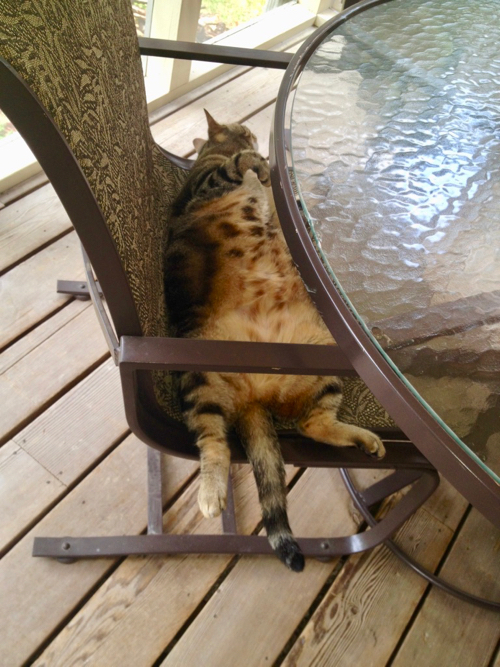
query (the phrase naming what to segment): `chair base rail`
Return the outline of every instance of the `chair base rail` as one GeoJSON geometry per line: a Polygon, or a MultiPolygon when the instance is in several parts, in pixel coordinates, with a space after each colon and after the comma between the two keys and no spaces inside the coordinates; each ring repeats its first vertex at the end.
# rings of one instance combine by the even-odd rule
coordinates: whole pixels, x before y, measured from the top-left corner
{"type": "MultiPolygon", "coordinates": [[[[89,537],[37,537],[34,542],[33,556],[51,557],[67,563],[80,558],[121,557],[132,555],[208,553],[231,554],[257,554],[268,555],[273,553],[267,538],[259,535],[238,535],[234,506],[231,475],[228,480],[228,506],[222,517],[223,535],[182,535],[162,534],[162,519],[161,496],[162,482],[160,453],[148,447],[148,535],[89,537]]],[[[412,484],[411,488],[399,503],[379,522],[369,530],[346,537],[318,537],[296,538],[304,555],[323,559],[368,550],[388,539],[430,496],[439,485],[439,476],[435,470],[400,469],[395,471],[384,480],[373,485],[363,492],[359,492],[358,499],[366,509],[392,493],[412,484]]]]}
{"type": "MultiPolygon", "coordinates": [[[[406,553],[391,539],[388,539],[383,542],[388,549],[411,569],[425,579],[431,584],[439,588],[446,593],[466,602],[487,610],[500,612],[500,602],[485,599],[463,590],[454,585],[431,572],[418,563],[410,556],[406,553]]],[[[367,503],[366,493],[362,493],[356,488],[351,479],[349,473],[346,469],[341,469],[341,475],[348,491],[353,499],[355,505],[369,526],[376,526],[376,520],[366,507],[367,503]]],[[[371,492],[376,488],[377,484],[371,487],[371,492]]]]}
{"type": "MultiPolygon", "coordinates": [[[[61,538],[39,537],[34,539],[33,557],[53,557],[64,563],[70,563],[82,558],[111,558],[142,555],[209,554],[270,555],[274,553],[266,537],[258,535],[163,535],[154,535],[90,537],[65,537],[61,538]]],[[[346,537],[324,538],[296,538],[305,556],[321,558],[326,558],[350,554],[369,549],[381,541],[380,535],[376,538],[372,537],[372,531],[363,534],[346,537]]]]}
{"type": "MultiPolygon", "coordinates": [[[[33,556],[56,558],[60,563],[70,564],[81,558],[112,558],[142,555],[205,554],[272,555],[273,551],[266,537],[259,535],[237,535],[231,476],[228,481],[228,507],[222,516],[223,535],[180,535],[162,534],[161,479],[161,456],[159,452],[148,447],[148,535],[90,537],[38,537],[34,539],[33,556]]],[[[422,577],[445,592],[464,601],[489,610],[500,611],[500,603],[480,598],[460,589],[423,568],[404,552],[390,539],[392,534],[429,498],[439,484],[439,476],[434,469],[420,470],[408,468],[395,470],[392,474],[362,492],[355,487],[346,468],[340,471],[348,491],[369,528],[363,532],[346,537],[320,538],[297,538],[298,542],[304,555],[326,561],[336,557],[365,551],[381,544],[385,545],[401,560],[422,577]],[[413,485],[400,502],[379,523],[371,514],[369,507],[409,485],[413,485]]]]}
{"type": "MultiPolygon", "coordinates": [[[[63,280],[57,280],[57,293],[61,294],[65,294],[86,300],[91,298],[88,284],[85,280],[81,281],[63,280]]],[[[100,295],[103,295],[98,282],[96,280],[100,295]]]]}

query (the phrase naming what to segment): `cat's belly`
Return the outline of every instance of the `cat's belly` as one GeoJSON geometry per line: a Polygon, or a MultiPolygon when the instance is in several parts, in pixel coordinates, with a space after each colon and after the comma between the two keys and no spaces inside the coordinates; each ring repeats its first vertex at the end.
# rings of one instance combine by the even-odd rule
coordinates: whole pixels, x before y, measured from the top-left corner
{"type": "Polygon", "coordinates": [[[311,304],[298,301],[290,304],[284,304],[282,308],[266,308],[266,303],[237,307],[212,320],[204,329],[204,336],[211,339],[285,343],[329,344],[333,342],[331,335],[311,304]]]}
{"type": "MultiPolygon", "coordinates": [[[[263,306],[257,310],[247,307],[236,308],[207,323],[200,337],[222,340],[232,340],[258,342],[323,344],[334,344],[332,337],[311,303],[299,301],[287,304],[283,309],[274,311],[263,306]]],[[[316,376],[297,376],[273,374],[241,374],[237,377],[233,376],[232,382],[238,386],[236,394],[242,407],[256,401],[267,407],[277,416],[285,420],[294,420],[300,417],[314,392],[314,388],[321,379],[316,376]]]]}

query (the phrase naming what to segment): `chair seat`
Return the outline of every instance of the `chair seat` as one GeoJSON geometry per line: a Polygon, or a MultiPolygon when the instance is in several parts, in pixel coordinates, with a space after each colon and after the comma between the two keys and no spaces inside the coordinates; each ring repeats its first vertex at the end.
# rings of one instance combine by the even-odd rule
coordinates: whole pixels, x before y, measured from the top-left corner
{"type": "MultiPolygon", "coordinates": [[[[354,424],[368,429],[391,428],[397,428],[396,424],[362,381],[358,378],[347,377],[343,379],[343,397],[339,413],[339,419],[344,422],[354,424]]],[[[157,401],[165,415],[179,422],[183,422],[176,380],[173,373],[157,372],[154,379],[154,388],[157,401]]],[[[276,421],[275,424],[278,431],[288,431],[293,429],[293,424],[284,422],[276,421]]]]}

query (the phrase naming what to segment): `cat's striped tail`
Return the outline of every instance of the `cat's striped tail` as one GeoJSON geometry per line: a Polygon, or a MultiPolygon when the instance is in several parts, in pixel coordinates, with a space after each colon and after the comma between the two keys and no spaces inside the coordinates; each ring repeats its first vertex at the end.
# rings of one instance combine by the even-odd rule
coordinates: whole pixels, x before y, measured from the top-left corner
{"type": "Polygon", "coordinates": [[[293,571],[300,572],[304,567],[304,557],[291,531],[287,515],[287,506],[285,472],[284,464],[278,440],[271,416],[260,404],[251,404],[239,419],[238,425],[244,446],[253,469],[259,496],[264,526],[270,543],[277,555],[284,564],[293,571]]]}

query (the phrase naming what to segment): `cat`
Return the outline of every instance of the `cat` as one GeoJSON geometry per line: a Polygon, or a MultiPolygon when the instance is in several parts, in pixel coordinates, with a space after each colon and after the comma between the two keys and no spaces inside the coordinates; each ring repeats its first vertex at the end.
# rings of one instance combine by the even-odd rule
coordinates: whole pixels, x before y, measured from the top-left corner
{"type": "MultiPolygon", "coordinates": [[[[208,124],[208,140],[194,139],[198,157],[173,207],[165,254],[165,295],[168,311],[178,336],[207,339],[322,344],[334,344],[332,337],[312,303],[290,255],[279,225],[271,193],[269,164],[258,152],[256,138],[246,126],[238,124],[220,124],[205,110],[208,124]]],[[[225,510],[230,454],[226,433],[233,427],[237,430],[254,471],[264,525],[269,542],[279,558],[293,571],[302,571],[305,558],[292,534],[287,515],[285,470],[272,416],[296,423],[299,432],[315,440],[337,446],[357,446],[370,455],[383,458],[385,450],[380,438],[365,429],[339,422],[336,417],[342,395],[340,379],[335,377],[185,372],[180,377],[180,394],[183,413],[187,426],[195,435],[200,454],[200,476],[199,505],[204,517],[215,517],[225,510]]]]}

